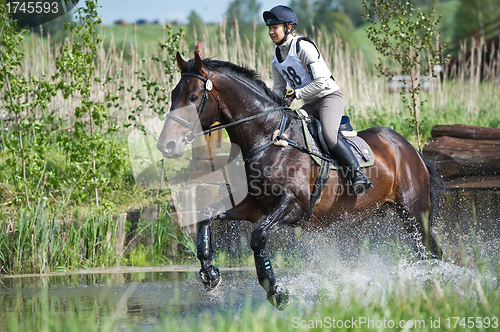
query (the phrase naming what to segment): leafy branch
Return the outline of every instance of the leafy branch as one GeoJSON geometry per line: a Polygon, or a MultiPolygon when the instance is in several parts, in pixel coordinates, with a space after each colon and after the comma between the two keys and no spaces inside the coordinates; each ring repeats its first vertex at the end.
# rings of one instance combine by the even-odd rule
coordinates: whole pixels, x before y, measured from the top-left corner
{"type": "MultiPolygon", "coordinates": [[[[363,5],[367,14],[362,14],[373,25],[366,29],[369,38],[379,53],[384,57],[392,57],[400,66],[403,74],[410,78],[409,87],[410,101],[406,95],[405,91],[400,92],[404,103],[411,113],[411,121],[417,137],[419,151],[421,148],[421,142],[419,126],[419,112],[425,102],[418,102],[418,97],[421,91],[422,82],[418,80],[418,70],[425,55],[430,65],[429,72],[432,77],[437,76],[433,69],[437,65],[443,65],[446,59],[442,60],[443,53],[445,45],[439,45],[439,34],[435,28],[441,20],[441,16],[436,17],[433,7],[428,14],[420,12],[420,8],[414,8],[411,2],[404,2],[396,0],[374,0],[369,4],[364,0],[363,5]]],[[[392,70],[384,68],[380,57],[376,69],[390,80],[394,75],[392,70]]]]}
{"type": "Polygon", "coordinates": [[[74,7],[78,21],[66,24],[65,28],[70,30],[73,34],[74,38],[71,42],[67,40],[61,47],[61,55],[56,61],[57,70],[51,80],[58,82],[57,87],[65,98],[69,98],[75,95],[80,98],[81,104],[74,109],[75,119],[73,137],[66,137],[66,142],[63,146],[69,154],[73,168],[79,173],[81,177],[87,176],[83,183],[86,188],[82,188],[81,193],[92,191],[94,195],[95,205],[99,208],[99,188],[104,188],[108,180],[104,170],[107,163],[112,162],[111,170],[121,169],[125,163],[122,152],[117,146],[104,137],[106,126],[108,134],[118,129],[114,126],[107,126],[107,107],[117,106],[118,97],[109,93],[105,96],[104,100],[98,100],[94,95],[93,85],[103,86],[109,83],[111,79],[102,80],[95,75],[96,67],[95,60],[98,46],[102,41],[101,37],[96,33],[96,28],[102,23],[97,13],[97,0],[86,0],[84,7],[74,7]],[[86,167],[91,167],[92,171],[89,175],[85,171],[86,167]],[[68,82],[64,79],[67,77],[71,78],[68,82]]]}
{"type": "Polygon", "coordinates": [[[24,49],[19,50],[19,46],[22,40],[22,34],[28,32],[25,30],[17,31],[17,24],[8,15],[5,3],[0,3],[0,18],[1,22],[0,31],[0,62],[1,66],[0,73],[0,90],[6,85],[7,94],[3,98],[7,105],[7,108],[14,114],[15,122],[17,127],[19,143],[19,149],[21,154],[22,166],[22,172],[26,204],[29,206],[28,184],[26,174],[26,161],[25,150],[23,144],[23,129],[21,121],[21,115],[30,105],[28,101],[22,99],[32,90],[28,85],[28,80],[18,73],[21,66],[21,60],[24,56],[24,49]]]}

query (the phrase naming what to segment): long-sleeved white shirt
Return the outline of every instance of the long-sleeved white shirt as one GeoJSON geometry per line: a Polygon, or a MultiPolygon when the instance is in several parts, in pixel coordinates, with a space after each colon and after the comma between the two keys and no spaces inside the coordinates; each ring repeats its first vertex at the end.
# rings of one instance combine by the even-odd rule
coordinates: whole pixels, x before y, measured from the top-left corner
{"type": "MultiPolygon", "coordinates": [[[[312,82],[301,88],[295,90],[296,97],[299,99],[303,99],[306,103],[311,102],[322,97],[340,89],[336,82],[330,77],[320,77],[313,79],[311,72],[310,74],[312,82]]],[[[314,44],[306,40],[301,40],[299,52],[297,54],[303,66],[309,71],[309,65],[314,62],[318,61],[320,55],[319,52],[314,44]]],[[[278,96],[283,96],[286,90],[287,83],[281,74],[273,64],[273,80],[274,78],[273,90],[278,96]]],[[[292,39],[298,37],[288,38],[288,41],[277,47],[279,48],[282,59],[285,60],[289,52],[290,46],[292,39]]]]}

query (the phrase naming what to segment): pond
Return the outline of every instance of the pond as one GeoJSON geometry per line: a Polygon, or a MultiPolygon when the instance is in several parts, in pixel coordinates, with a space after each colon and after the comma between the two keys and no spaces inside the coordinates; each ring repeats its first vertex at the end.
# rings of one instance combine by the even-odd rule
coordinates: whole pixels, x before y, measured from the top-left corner
{"type": "Polygon", "coordinates": [[[316,253],[306,261],[303,268],[276,268],[278,280],[289,289],[291,297],[289,308],[283,312],[277,312],[266,300],[265,293],[258,283],[253,267],[233,268],[220,268],[223,276],[222,282],[214,291],[206,292],[198,278],[198,266],[170,266],[146,268],[123,267],[105,270],[91,270],[47,275],[9,276],[0,276],[0,322],[5,322],[15,317],[20,321],[49,309],[51,317],[63,317],[71,313],[77,313],[91,320],[110,317],[117,317],[114,331],[145,331],[162,330],[169,319],[178,320],[203,319],[207,314],[211,319],[217,314],[226,315],[250,307],[252,312],[259,312],[263,308],[284,321],[299,312],[312,312],[318,303],[325,304],[337,303],[338,307],[347,310],[361,306],[367,308],[393,307],[403,293],[418,294],[423,290],[431,294],[443,291],[467,303],[480,303],[480,295],[476,289],[476,280],[480,280],[486,293],[498,293],[498,274],[494,271],[482,273],[469,268],[437,260],[412,261],[403,259],[395,260],[384,255],[364,253],[356,264],[346,264],[332,256],[328,257],[316,253]]]}
{"type": "Polygon", "coordinates": [[[142,330],[148,330],[161,323],[165,317],[195,317],[202,313],[237,309],[245,304],[258,306],[267,301],[264,293],[257,281],[253,269],[223,269],[223,283],[216,290],[209,292],[205,291],[198,277],[198,268],[193,266],[172,267],[172,266],[153,268],[118,268],[101,272],[97,270],[84,271],[80,274],[59,274],[43,276],[0,277],[0,321],[5,322],[7,318],[17,314],[20,318],[29,311],[40,311],[49,306],[52,314],[64,316],[69,311],[88,314],[90,318],[100,315],[105,316],[118,315],[122,326],[138,328],[142,330]]]}
{"type": "MultiPolygon", "coordinates": [[[[95,330],[106,331],[113,330],[101,328],[112,316],[114,331],[174,331],[216,329],[217,317],[231,325],[237,316],[248,331],[288,331],[294,317],[326,315],[376,316],[383,312],[389,317],[413,317],[415,313],[401,308],[416,307],[434,317],[456,315],[455,303],[467,303],[471,310],[460,314],[477,314],[476,309],[483,306],[486,314],[500,318],[500,312],[483,303],[497,303],[500,298],[498,279],[500,274],[498,249],[499,245],[496,237],[477,243],[462,242],[462,260],[418,260],[411,244],[412,238],[404,239],[388,230],[380,232],[359,244],[359,252],[351,259],[345,258],[345,252],[331,233],[302,235],[296,244],[269,243],[278,283],[290,291],[290,305],[283,311],[278,311],[267,302],[266,295],[259,283],[250,256],[244,267],[229,268],[216,263],[222,272],[222,282],[214,291],[206,292],[198,276],[199,265],[170,265],[155,267],[119,267],[108,269],[95,269],[40,275],[8,276],[0,275],[0,332],[5,330],[5,322],[15,320],[19,322],[36,321],[27,327],[7,330],[18,331],[39,330],[37,317],[44,312],[52,318],[64,318],[73,313],[85,318],[95,330]],[[187,329],[178,322],[187,322],[187,329]]],[[[453,246],[443,246],[448,252],[453,246]]]]}

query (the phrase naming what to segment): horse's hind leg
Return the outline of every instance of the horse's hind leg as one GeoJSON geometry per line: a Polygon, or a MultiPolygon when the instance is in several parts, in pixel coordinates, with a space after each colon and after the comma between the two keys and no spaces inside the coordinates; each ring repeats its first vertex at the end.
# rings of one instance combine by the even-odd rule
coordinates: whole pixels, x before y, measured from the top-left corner
{"type": "Polygon", "coordinates": [[[416,203],[412,207],[408,208],[397,206],[396,209],[403,221],[406,231],[412,236],[416,235],[415,239],[417,242],[415,243],[418,255],[423,259],[427,258],[426,249],[430,252],[431,258],[441,259],[442,252],[433,235],[430,229],[429,210],[418,207],[416,203]]]}

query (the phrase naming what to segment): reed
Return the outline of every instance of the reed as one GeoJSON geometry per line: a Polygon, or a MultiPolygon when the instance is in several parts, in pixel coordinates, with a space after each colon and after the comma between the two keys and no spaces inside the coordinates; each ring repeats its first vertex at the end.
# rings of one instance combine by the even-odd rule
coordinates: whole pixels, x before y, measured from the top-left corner
{"type": "Polygon", "coordinates": [[[196,249],[192,238],[187,235],[180,227],[172,215],[167,205],[159,207],[158,221],[140,222],[135,232],[130,232],[130,236],[142,236],[151,239],[150,245],[146,246],[140,245],[124,254],[116,251],[117,235],[115,228],[115,216],[100,212],[95,217],[95,212],[77,211],[71,218],[63,218],[61,210],[53,211],[41,201],[38,206],[32,209],[20,208],[16,217],[5,217],[0,210],[1,221],[0,226],[0,274],[14,274],[41,273],[96,267],[109,267],[122,265],[147,266],[176,263],[194,262],[196,249]],[[177,244],[186,249],[182,252],[178,252],[177,244]]]}
{"type": "Polygon", "coordinates": [[[81,222],[66,223],[57,218],[59,214],[53,214],[49,218],[49,211],[42,202],[34,209],[20,208],[16,220],[2,223],[0,235],[0,260],[2,267],[2,273],[39,273],[80,268],[84,267],[111,266],[116,263],[116,257],[114,253],[114,219],[105,216],[95,217],[83,217],[81,222]]]}
{"type": "MultiPolygon", "coordinates": [[[[425,121],[435,124],[467,123],[469,124],[497,126],[500,121],[498,115],[500,86],[496,81],[500,73],[500,68],[490,65],[480,80],[480,64],[486,56],[500,61],[500,54],[495,50],[485,53],[484,40],[466,45],[462,45],[459,60],[446,70],[454,74],[431,79],[431,88],[420,96],[428,102],[422,112],[425,121]],[[472,56],[466,57],[469,52],[472,56]]],[[[390,126],[405,127],[405,119],[410,117],[403,105],[400,94],[389,92],[384,78],[378,76],[374,68],[369,67],[367,58],[375,55],[362,53],[360,49],[351,49],[349,43],[315,29],[313,39],[317,44],[346,98],[346,110],[353,118],[355,123],[362,129],[373,124],[379,124],[381,116],[388,121],[390,126]]],[[[141,87],[143,83],[137,73],[142,70],[149,79],[164,82],[166,92],[171,91],[180,78],[179,73],[174,74],[173,83],[169,83],[169,79],[159,63],[151,60],[152,56],[161,55],[161,49],[151,49],[152,43],[137,38],[138,31],[146,27],[131,27],[116,38],[117,29],[107,29],[103,27],[100,32],[104,41],[99,46],[97,53],[97,77],[102,80],[111,76],[114,83],[105,85],[104,90],[94,90],[96,98],[103,97],[109,92],[119,95],[120,108],[110,109],[111,122],[118,124],[128,124],[127,114],[141,104],[138,100],[134,100],[132,91],[123,90],[119,91],[120,86],[131,87],[141,87]],[[116,44],[115,40],[122,40],[121,44],[116,44]]],[[[271,69],[271,62],[274,46],[269,38],[255,38],[259,31],[256,27],[253,40],[240,37],[237,28],[229,27],[226,22],[221,22],[216,29],[210,26],[196,36],[203,45],[203,56],[228,61],[255,69],[269,86],[272,86],[271,69]]],[[[25,42],[25,47],[29,50],[23,64],[23,74],[37,77],[53,75],[55,69],[55,60],[59,54],[58,47],[52,47],[50,42],[32,34],[25,42]]],[[[65,100],[59,94],[51,102],[49,108],[54,110],[70,124],[72,120],[69,110],[74,108],[79,101],[78,96],[65,100]]],[[[145,107],[142,115],[143,119],[153,118],[155,114],[145,107]]],[[[163,34],[161,26],[157,26],[155,39],[159,40],[163,34]]],[[[149,34],[154,36],[154,27],[147,27],[149,34]]],[[[186,49],[186,56],[191,57],[192,52],[186,49]]],[[[293,105],[298,108],[301,104],[297,102],[293,105]]],[[[430,133],[424,129],[424,137],[430,133]]],[[[124,134],[128,133],[127,129],[122,129],[124,134]]],[[[408,130],[402,133],[407,136],[408,130]]]]}

